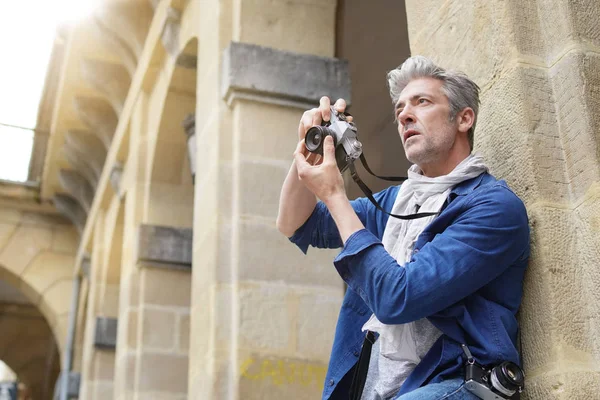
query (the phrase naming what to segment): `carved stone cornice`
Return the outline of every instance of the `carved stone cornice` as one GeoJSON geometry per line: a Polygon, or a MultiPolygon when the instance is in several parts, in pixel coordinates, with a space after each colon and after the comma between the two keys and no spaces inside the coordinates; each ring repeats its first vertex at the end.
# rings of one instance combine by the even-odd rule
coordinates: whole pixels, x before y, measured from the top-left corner
{"type": "Polygon", "coordinates": [[[128,91],[131,83],[131,79],[126,69],[121,65],[96,60],[86,59],[81,60],[81,74],[88,84],[104,96],[118,116],[122,112],[128,91]]]}
{"type": "Polygon", "coordinates": [[[86,179],[79,173],[73,170],[61,169],[59,172],[59,181],[64,190],[75,199],[77,200],[87,214],[90,211],[94,196],[94,191],[86,179]]]}
{"type": "Polygon", "coordinates": [[[153,9],[149,3],[135,1],[137,2],[114,2],[107,6],[100,8],[96,14],[97,18],[104,23],[104,25],[122,40],[131,49],[137,60],[141,55],[153,14],[153,9]]]}
{"type": "Polygon", "coordinates": [[[96,34],[97,39],[105,43],[108,48],[115,52],[119,57],[124,66],[128,72],[130,78],[132,78],[136,69],[138,59],[126,42],[117,34],[113,30],[109,29],[105,23],[95,15],[94,20],[97,29],[94,30],[96,34]]]}
{"type": "Polygon", "coordinates": [[[93,170],[96,177],[99,178],[102,172],[102,170],[107,154],[103,144],[96,135],[86,131],[75,130],[71,130],[66,133],[65,137],[66,151],[70,149],[76,149],[78,155],[82,155],[89,165],[93,170]]]}
{"type": "Polygon", "coordinates": [[[74,102],[74,107],[80,120],[89,127],[91,132],[99,138],[107,151],[109,148],[116,129],[118,121],[118,117],[110,105],[105,101],[101,99],[89,97],[75,97],[74,102]]]}
{"type": "Polygon", "coordinates": [[[333,99],[344,98],[350,104],[351,87],[348,62],[340,59],[295,53],[246,43],[231,42],[223,54],[222,71],[222,96],[229,105],[238,98],[305,109],[314,107],[322,96],[326,95],[333,99]]]}
{"type": "Polygon", "coordinates": [[[58,193],[53,196],[53,201],[56,208],[60,213],[70,220],[72,224],[76,227],[80,235],[82,234],[86,224],[87,216],[85,211],[74,198],[67,194],[63,193],[58,193]]]}
{"type": "Polygon", "coordinates": [[[73,147],[71,143],[65,143],[63,148],[64,154],[66,160],[72,168],[80,173],[87,180],[90,185],[94,190],[97,188],[100,176],[89,163],[89,162],[86,158],[84,153],[81,153],[78,149],[73,147]]]}

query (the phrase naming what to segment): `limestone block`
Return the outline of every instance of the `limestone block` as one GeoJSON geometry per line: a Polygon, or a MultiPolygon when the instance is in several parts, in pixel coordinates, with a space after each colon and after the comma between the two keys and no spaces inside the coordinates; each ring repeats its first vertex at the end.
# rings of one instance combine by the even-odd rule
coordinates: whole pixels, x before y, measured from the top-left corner
{"type": "Polygon", "coordinates": [[[22,212],[18,210],[10,208],[3,208],[1,209],[0,210],[0,221],[4,223],[14,224],[20,222],[20,221],[22,217],[22,212]]]}
{"type": "Polygon", "coordinates": [[[92,394],[92,399],[105,400],[109,400],[113,399],[113,395],[114,387],[113,383],[109,381],[103,381],[99,382],[96,382],[93,389],[92,394]]]}
{"type": "Polygon", "coordinates": [[[48,305],[56,314],[61,315],[70,311],[70,307],[72,287],[73,284],[72,279],[65,279],[57,281],[49,288],[44,292],[42,301],[48,305]]]}
{"type": "Polygon", "coordinates": [[[145,306],[141,308],[141,347],[145,350],[166,350],[173,351],[175,347],[175,329],[177,316],[175,312],[162,309],[153,309],[145,306]]]}
{"type": "Polygon", "coordinates": [[[34,290],[38,297],[46,291],[49,287],[62,280],[70,280],[73,274],[74,256],[70,255],[53,253],[48,251],[44,251],[39,254],[30,264],[28,268],[23,273],[21,278],[25,282],[34,290]]]}
{"type": "Polygon", "coordinates": [[[454,0],[442,2],[431,0],[424,2],[420,0],[407,0],[406,5],[411,54],[428,56],[445,67],[464,71],[477,83],[482,87],[500,75],[502,71],[512,58],[512,22],[507,17],[506,2],[482,1],[460,1],[454,0]]]}
{"type": "MultiPolygon", "coordinates": [[[[234,129],[239,130],[239,145],[240,157],[254,159],[254,158],[265,159],[283,160],[291,164],[292,156],[298,142],[297,130],[303,111],[298,109],[269,104],[265,104],[248,101],[239,101],[234,114],[234,129]]],[[[318,99],[313,106],[318,107],[318,99]]]]}
{"type": "Polygon", "coordinates": [[[271,357],[258,354],[252,354],[240,360],[240,373],[239,392],[244,394],[244,399],[280,399],[284,398],[303,399],[314,399],[320,397],[328,365],[319,361],[303,360],[285,357],[271,357]]]}
{"type": "Polygon", "coordinates": [[[182,393],[187,392],[188,364],[188,356],[173,355],[161,353],[142,352],[140,356],[139,384],[138,389],[140,392],[151,391],[160,391],[176,393],[182,393]]]}
{"type": "Polygon", "coordinates": [[[2,250],[12,236],[16,229],[16,225],[12,223],[0,223],[0,251],[2,250]]]}
{"type": "Polygon", "coordinates": [[[528,204],[542,198],[548,201],[566,202],[568,194],[568,182],[565,174],[561,140],[557,129],[552,91],[544,71],[535,68],[517,67],[504,73],[483,96],[475,136],[475,151],[481,153],[490,167],[493,174],[506,180],[511,188],[528,204]]]}
{"type": "Polygon", "coordinates": [[[137,257],[139,262],[156,263],[170,265],[178,265],[182,267],[191,267],[192,247],[192,230],[184,228],[176,228],[169,226],[161,226],[144,224],[139,227],[137,257]]]}
{"type": "Polygon", "coordinates": [[[137,344],[137,338],[138,314],[137,310],[131,310],[126,313],[128,323],[126,329],[127,329],[126,346],[130,348],[136,348],[137,344]]]}
{"type": "Polygon", "coordinates": [[[0,263],[17,276],[21,274],[30,263],[40,252],[49,248],[51,244],[52,234],[51,230],[27,226],[20,226],[12,236],[0,254],[0,263]]]}
{"type": "Polygon", "coordinates": [[[596,371],[570,371],[554,371],[528,380],[526,384],[526,388],[522,396],[523,400],[543,399],[548,400],[579,399],[597,399],[600,392],[600,374],[596,371]]]}
{"type": "Polygon", "coordinates": [[[328,361],[335,332],[335,327],[340,310],[343,297],[343,291],[340,284],[339,290],[319,291],[308,291],[305,293],[298,293],[297,347],[297,351],[299,355],[315,360],[321,360],[325,365],[328,361]]]}
{"type": "Polygon", "coordinates": [[[102,381],[111,381],[114,379],[115,367],[115,353],[110,351],[96,351],[94,355],[93,368],[93,375],[95,380],[102,381]]]}
{"type": "Polygon", "coordinates": [[[187,184],[172,184],[153,182],[150,188],[147,216],[146,221],[152,224],[174,226],[189,228],[192,226],[193,218],[194,187],[191,183],[187,184]]]}
{"type": "Polygon", "coordinates": [[[239,33],[235,40],[248,43],[254,43],[280,49],[327,56],[332,55],[334,51],[335,25],[335,17],[336,3],[324,0],[316,1],[307,1],[297,0],[286,2],[269,2],[262,0],[243,1],[237,5],[240,9],[237,29],[239,33]]]}
{"type": "Polygon", "coordinates": [[[560,32],[564,33],[565,23],[564,14],[556,8],[558,4],[552,4],[552,12],[543,9],[551,3],[557,3],[552,1],[530,1],[526,2],[518,1],[506,1],[507,14],[506,18],[511,26],[511,34],[514,38],[514,45],[518,52],[523,55],[533,55],[543,59],[547,53],[548,50],[546,46],[549,35],[560,32]]]}
{"type": "Polygon", "coordinates": [[[291,162],[273,162],[257,160],[250,160],[246,161],[241,161],[239,165],[240,187],[240,199],[239,210],[242,215],[251,215],[269,218],[275,221],[278,213],[279,203],[279,199],[282,185],[288,172],[291,162]]]}
{"type": "Polygon", "coordinates": [[[179,337],[177,338],[177,342],[178,346],[177,347],[180,352],[186,352],[189,350],[190,328],[190,314],[180,314],[178,317],[178,329],[179,337]]]}
{"type": "Polygon", "coordinates": [[[95,348],[100,349],[105,349],[110,351],[114,351],[116,344],[118,324],[118,320],[115,318],[100,317],[96,317],[95,323],[95,327],[93,343],[95,348]]]}
{"type": "Polygon", "coordinates": [[[600,169],[598,165],[598,141],[597,132],[600,127],[600,117],[590,110],[600,109],[600,101],[596,93],[600,90],[600,57],[578,53],[570,53],[564,57],[550,70],[550,74],[556,99],[556,106],[561,143],[564,155],[564,161],[572,195],[570,200],[577,200],[586,192],[592,182],[600,181],[600,169]]]}
{"type": "Polygon", "coordinates": [[[63,227],[57,227],[53,230],[51,250],[58,252],[62,252],[70,254],[74,254],[77,250],[79,242],[79,238],[76,229],[72,226],[65,226],[63,227]]]}
{"type": "Polygon", "coordinates": [[[147,305],[160,305],[165,306],[190,307],[190,295],[191,277],[189,271],[173,270],[165,270],[153,268],[146,268],[142,270],[142,281],[140,289],[140,293],[143,303],[147,305]]]}
{"type": "Polygon", "coordinates": [[[288,288],[282,285],[270,284],[265,283],[261,284],[240,283],[239,295],[239,319],[240,323],[239,332],[240,348],[261,349],[272,351],[284,351],[290,347],[293,333],[290,329],[293,322],[288,288]]]}
{"type": "MultiPolygon", "coordinates": [[[[595,267],[599,263],[600,255],[596,249],[597,241],[582,221],[580,216],[573,215],[573,211],[536,207],[532,212],[532,224],[534,228],[532,239],[532,261],[525,281],[523,307],[521,314],[525,367],[534,371],[562,360],[567,362],[591,366],[597,364],[600,359],[600,349],[596,340],[599,313],[594,305],[599,300],[594,284],[600,281],[600,275],[595,267]]],[[[588,208],[586,213],[598,211],[598,206],[588,208]]]]}
{"type": "Polygon", "coordinates": [[[241,43],[232,42],[223,54],[221,92],[223,98],[230,104],[238,98],[284,105],[306,109],[317,102],[324,95],[328,95],[334,98],[344,97],[350,104],[350,85],[349,70],[347,62],[337,59],[277,50],[270,48],[241,43]]]}
{"type": "Polygon", "coordinates": [[[293,284],[312,285],[324,287],[340,287],[341,281],[332,263],[333,259],[338,251],[333,251],[310,249],[306,256],[275,228],[274,224],[269,224],[259,220],[244,220],[239,223],[239,241],[240,245],[238,271],[240,280],[261,280],[274,282],[278,281],[293,284]]]}
{"type": "MultiPolygon", "coordinates": [[[[189,175],[189,163],[187,159],[187,147],[185,142],[157,141],[156,148],[156,154],[153,167],[153,182],[162,183],[180,184],[182,181],[182,175],[186,170],[189,175]]],[[[173,135],[179,132],[170,132],[173,135]]]]}
{"type": "Polygon", "coordinates": [[[539,7],[540,32],[542,33],[547,55],[546,59],[549,65],[555,62],[576,43],[583,46],[592,45],[596,46],[600,45],[600,30],[598,30],[597,23],[599,12],[594,2],[576,2],[565,0],[553,0],[549,1],[536,1],[538,9],[539,7]]]}

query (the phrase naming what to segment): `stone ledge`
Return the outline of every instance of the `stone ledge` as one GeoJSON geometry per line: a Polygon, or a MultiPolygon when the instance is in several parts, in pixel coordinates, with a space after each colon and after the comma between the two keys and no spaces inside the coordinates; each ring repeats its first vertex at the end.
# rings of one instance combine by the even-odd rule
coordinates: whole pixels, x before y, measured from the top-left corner
{"type": "Polygon", "coordinates": [[[116,318],[100,317],[96,317],[96,323],[94,341],[94,347],[98,349],[115,350],[116,348],[117,331],[118,321],[116,318]]]}
{"type": "Polygon", "coordinates": [[[192,242],[193,230],[189,228],[180,228],[150,225],[141,225],[138,232],[137,263],[168,268],[191,268],[192,264],[192,242]]]}
{"type": "Polygon", "coordinates": [[[349,63],[343,60],[306,54],[302,54],[279,50],[246,43],[233,42],[224,50],[222,62],[223,68],[222,74],[223,78],[221,90],[223,99],[230,105],[237,99],[245,99],[305,109],[317,106],[320,98],[325,95],[333,99],[344,98],[349,105],[351,101],[351,85],[349,67],[349,63]]]}

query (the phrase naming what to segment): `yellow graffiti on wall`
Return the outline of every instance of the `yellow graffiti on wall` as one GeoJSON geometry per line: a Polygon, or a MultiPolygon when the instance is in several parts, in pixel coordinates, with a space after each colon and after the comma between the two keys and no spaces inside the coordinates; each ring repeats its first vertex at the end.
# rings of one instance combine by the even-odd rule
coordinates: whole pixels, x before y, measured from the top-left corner
{"type": "Polygon", "coordinates": [[[240,365],[240,372],[241,376],[252,380],[259,380],[261,381],[270,380],[273,385],[298,384],[304,386],[316,386],[321,387],[325,379],[327,367],[319,364],[312,364],[299,361],[276,359],[255,360],[254,358],[248,358],[240,365]]]}

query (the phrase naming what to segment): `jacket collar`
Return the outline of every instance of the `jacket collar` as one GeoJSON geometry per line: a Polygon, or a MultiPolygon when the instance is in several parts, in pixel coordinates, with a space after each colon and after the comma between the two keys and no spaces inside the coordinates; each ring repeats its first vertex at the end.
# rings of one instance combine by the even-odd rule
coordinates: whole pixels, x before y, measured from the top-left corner
{"type": "Polygon", "coordinates": [[[453,194],[456,196],[461,196],[466,195],[470,193],[476,189],[481,183],[484,177],[490,175],[486,172],[485,172],[476,177],[462,182],[456,186],[451,190],[451,194],[453,194]]]}

